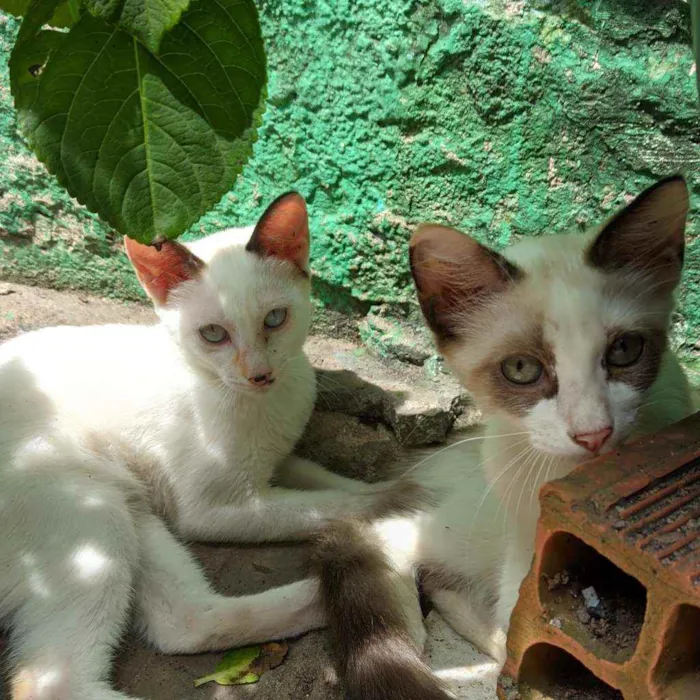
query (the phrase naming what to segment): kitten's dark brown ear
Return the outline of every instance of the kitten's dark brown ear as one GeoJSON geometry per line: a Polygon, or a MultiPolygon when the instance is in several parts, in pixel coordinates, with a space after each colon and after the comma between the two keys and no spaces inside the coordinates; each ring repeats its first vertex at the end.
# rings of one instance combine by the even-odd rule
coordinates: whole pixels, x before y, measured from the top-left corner
{"type": "Polygon", "coordinates": [[[171,291],[180,284],[197,277],[205,266],[203,262],[184,246],[174,241],[166,241],[162,243],[159,250],[155,247],[139,243],[125,236],[124,241],[126,252],[136,272],[138,278],[143,288],[156,305],[161,306],[165,304],[171,291]]]}
{"type": "Polygon", "coordinates": [[[521,270],[497,253],[482,245],[470,237],[452,228],[433,224],[421,224],[410,241],[410,264],[421,307],[428,324],[440,342],[452,340],[457,336],[459,317],[475,308],[485,300],[509,287],[512,282],[523,276],[521,270]]]}
{"type": "Polygon", "coordinates": [[[588,251],[588,263],[605,271],[613,271],[625,269],[643,271],[653,277],[660,292],[669,292],[679,283],[683,263],[685,225],[689,207],[689,192],[682,176],[674,176],[660,181],[645,191],[607,223],[588,251]]]}
{"type": "Polygon", "coordinates": [[[289,192],[276,199],[267,209],[258,222],[245,249],[264,257],[274,257],[291,262],[308,275],[309,239],[309,226],[307,209],[304,198],[296,192],[289,192]]]}

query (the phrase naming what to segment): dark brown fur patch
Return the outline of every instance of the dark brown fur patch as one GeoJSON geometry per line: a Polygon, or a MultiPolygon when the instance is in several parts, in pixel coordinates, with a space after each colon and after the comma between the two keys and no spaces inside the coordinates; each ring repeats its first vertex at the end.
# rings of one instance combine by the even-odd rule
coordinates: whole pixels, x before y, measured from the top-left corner
{"type": "MultiPolygon", "coordinates": [[[[645,342],[642,354],[638,362],[628,367],[608,367],[609,380],[623,382],[640,391],[646,391],[654,382],[658,375],[663,355],[667,347],[667,336],[665,331],[657,329],[639,330],[644,337],[645,342]]],[[[613,332],[610,336],[611,343],[618,334],[613,332]]]]}
{"type": "Polygon", "coordinates": [[[423,660],[408,631],[408,623],[394,588],[397,575],[389,566],[380,547],[369,538],[367,528],[358,522],[338,522],[327,527],[314,539],[312,563],[320,579],[322,602],[328,616],[330,629],[336,648],[339,669],[345,683],[345,700],[449,700],[450,696],[423,660]]]}
{"type": "Polygon", "coordinates": [[[534,324],[528,334],[515,336],[494,350],[493,356],[471,372],[468,385],[473,392],[492,407],[507,411],[510,415],[523,416],[541,400],[554,397],[558,391],[558,384],[555,372],[555,357],[552,349],[544,340],[542,327],[534,324]],[[511,356],[525,356],[532,357],[540,361],[544,368],[542,376],[536,382],[526,385],[519,385],[509,381],[504,375],[501,368],[502,361],[511,356]]]}
{"type": "Polygon", "coordinates": [[[422,311],[440,346],[458,338],[459,323],[464,316],[523,277],[524,273],[500,254],[482,245],[470,237],[448,227],[431,224],[421,224],[413,235],[409,247],[409,261],[422,311]]]}
{"type": "Polygon", "coordinates": [[[647,275],[660,293],[668,293],[679,283],[684,257],[684,232],[689,205],[688,190],[683,177],[675,176],[661,180],[647,189],[611,219],[592,243],[586,257],[588,264],[606,272],[622,270],[638,270],[647,275]]]}
{"type": "Polygon", "coordinates": [[[445,589],[453,591],[460,592],[467,590],[470,585],[469,580],[442,562],[428,562],[420,566],[419,574],[419,578],[421,585],[426,593],[429,594],[435,591],[445,589]]]}

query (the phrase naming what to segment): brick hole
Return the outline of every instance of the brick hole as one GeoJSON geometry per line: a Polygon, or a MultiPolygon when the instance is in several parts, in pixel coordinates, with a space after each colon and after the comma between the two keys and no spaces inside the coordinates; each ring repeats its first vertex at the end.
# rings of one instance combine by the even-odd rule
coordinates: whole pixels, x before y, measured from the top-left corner
{"type": "Polygon", "coordinates": [[[685,604],[677,607],[672,616],[658,664],[653,675],[654,684],[662,690],[661,696],[665,700],[687,700],[691,698],[700,698],[700,608],[685,604]]]}
{"type": "Polygon", "coordinates": [[[579,661],[563,649],[546,643],[537,643],[526,650],[521,667],[518,688],[519,700],[624,700],[622,693],[599,679],[579,661]]]}
{"type": "Polygon", "coordinates": [[[622,663],[630,659],[635,652],[645,617],[647,597],[645,586],[624,572],[593,548],[569,533],[557,532],[549,539],[544,548],[540,573],[539,596],[548,621],[602,659],[622,663]],[[596,606],[590,595],[588,600],[582,592],[592,587],[600,603],[596,606]]]}

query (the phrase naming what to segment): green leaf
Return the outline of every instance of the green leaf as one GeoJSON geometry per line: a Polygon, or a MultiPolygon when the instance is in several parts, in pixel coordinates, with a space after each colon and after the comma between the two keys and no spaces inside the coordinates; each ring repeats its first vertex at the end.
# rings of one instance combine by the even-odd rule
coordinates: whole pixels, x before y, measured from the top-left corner
{"type": "Polygon", "coordinates": [[[23,45],[24,49],[21,54],[14,50],[10,58],[10,73],[17,78],[12,87],[17,104],[17,95],[21,95],[22,101],[29,104],[34,102],[41,76],[51,53],[57,49],[67,35],[61,32],[41,29],[53,15],[60,0],[34,0],[31,4],[31,10],[22,23],[15,46],[23,45]]]}
{"type": "Polygon", "coordinates": [[[288,645],[284,643],[268,643],[266,644],[229,651],[217,665],[214,673],[194,680],[195,688],[210,682],[215,682],[220,685],[236,685],[256,683],[265,672],[280,665],[283,661],[288,651],[288,645]]]}
{"type": "Polygon", "coordinates": [[[94,16],[103,18],[118,25],[129,33],[141,39],[150,51],[157,53],[164,34],[177,24],[182,14],[189,6],[189,0],[84,0],[85,6],[94,16]]]}
{"type": "MultiPolygon", "coordinates": [[[[63,28],[72,26],[74,19],[71,9],[71,3],[75,0],[65,0],[65,2],[58,3],[55,12],[46,22],[49,26],[63,28]]],[[[30,4],[31,0],[0,0],[0,10],[18,17],[24,17],[30,4]]]]}
{"type": "Polygon", "coordinates": [[[215,673],[198,679],[194,681],[194,686],[198,687],[206,683],[213,681],[220,685],[225,685],[244,684],[256,682],[259,678],[257,675],[249,673],[248,670],[253,662],[257,659],[261,651],[261,646],[254,646],[231,651],[226,654],[221,662],[217,664],[215,673]]]}
{"type": "MultiPolygon", "coordinates": [[[[85,11],[68,33],[44,30],[34,10],[24,21],[10,61],[11,86],[18,114],[18,122],[32,149],[73,196],[122,233],[147,244],[158,236],[175,239],[230,190],[250,153],[263,108],[266,72],[260,29],[253,0],[194,0],[180,22],[164,36],[158,56],[151,52],[138,39],[85,11]]],[[[37,0],[44,13],[54,0],[37,0]]]]}

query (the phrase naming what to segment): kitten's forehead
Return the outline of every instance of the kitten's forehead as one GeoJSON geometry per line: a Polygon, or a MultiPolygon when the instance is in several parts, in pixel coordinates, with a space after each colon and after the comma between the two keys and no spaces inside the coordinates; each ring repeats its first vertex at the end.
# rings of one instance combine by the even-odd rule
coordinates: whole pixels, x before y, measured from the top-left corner
{"type": "MultiPolygon", "coordinates": [[[[207,290],[206,297],[201,294],[191,302],[201,305],[201,314],[211,316],[216,307],[219,320],[231,322],[238,326],[259,326],[259,313],[268,311],[275,306],[285,306],[304,302],[308,297],[308,280],[299,274],[291,263],[273,258],[264,258],[245,249],[253,231],[253,227],[238,229],[227,229],[186,245],[207,264],[202,280],[207,290]]],[[[210,318],[210,322],[215,322],[216,318],[210,318]]]]}
{"type": "Polygon", "coordinates": [[[569,362],[584,369],[598,360],[613,333],[658,323],[660,328],[665,327],[669,303],[665,298],[656,299],[648,297],[636,279],[603,272],[586,263],[585,254],[595,232],[589,234],[556,235],[524,240],[503,252],[504,256],[519,267],[525,274],[510,290],[496,297],[479,311],[464,317],[463,342],[445,348],[446,353],[454,358],[458,364],[471,367],[510,354],[529,354],[550,356],[557,365],[569,362]]]}
{"type": "Polygon", "coordinates": [[[585,338],[586,344],[599,339],[606,321],[605,284],[604,276],[598,271],[584,263],[584,254],[592,236],[570,235],[560,235],[537,239],[526,239],[516,244],[505,252],[505,256],[525,272],[524,278],[513,292],[510,303],[515,303],[530,316],[529,325],[539,327],[544,342],[556,346],[563,341],[577,342],[585,338]]]}
{"type": "Polygon", "coordinates": [[[656,299],[645,294],[645,281],[632,275],[603,273],[586,262],[586,252],[597,231],[592,231],[585,235],[575,234],[550,236],[522,241],[506,251],[506,257],[526,272],[524,278],[515,291],[512,300],[535,317],[542,330],[542,336],[545,341],[563,350],[570,347],[598,347],[605,342],[609,331],[637,325],[643,320],[645,324],[652,319],[656,310],[662,326],[668,301],[665,297],[656,299]]]}
{"type": "Polygon", "coordinates": [[[253,226],[239,228],[229,228],[207,236],[201,239],[186,243],[186,246],[198,257],[206,263],[212,263],[214,259],[217,255],[244,249],[249,240],[254,230],[253,226]]]}
{"type": "Polygon", "coordinates": [[[559,275],[568,270],[576,270],[581,269],[585,252],[595,236],[595,230],[584,234],[567,234],[545,235],[538,237],[523,238],[509,247],[504,253],[505,257],[531,275],[547,276],[551,274],[559,275]]]}

